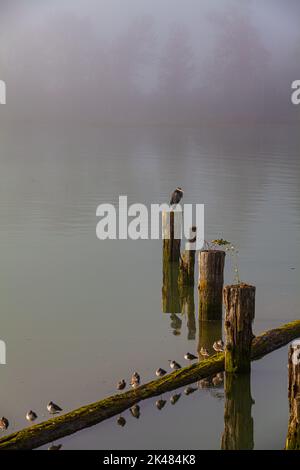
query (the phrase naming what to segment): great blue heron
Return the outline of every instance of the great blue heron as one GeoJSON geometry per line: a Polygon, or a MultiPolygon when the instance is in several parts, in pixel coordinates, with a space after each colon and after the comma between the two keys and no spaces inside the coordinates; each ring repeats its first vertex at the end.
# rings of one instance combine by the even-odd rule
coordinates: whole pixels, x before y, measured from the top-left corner
{"type": "Polygon", "coordinates": [[[172,193],[170,202],[170,206],[177,205],[181,200],[183,196],[184,191],[179,187],[177,187],[175,191],[172,193]]]}

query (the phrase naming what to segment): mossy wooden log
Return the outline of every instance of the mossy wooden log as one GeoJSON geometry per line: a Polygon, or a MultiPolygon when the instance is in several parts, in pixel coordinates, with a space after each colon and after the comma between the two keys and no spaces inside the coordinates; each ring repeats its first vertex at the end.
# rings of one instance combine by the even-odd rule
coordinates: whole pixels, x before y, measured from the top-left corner
{"type": "Polygon", "coordinates": [[[182,223],[182,211],[162,211],[162,221],[163,243],[163,256],[164,260],[171,262],[179,262],[180,256],[181,237],[182,223]]]}
{"type": "MultiPolygon", "coordinates": [[[[37,448],[43,445],[74,433],[80,430],[96,424],[104,420],[119,414],[138,402],[167,392],[197,381],[203,378],[208,377],[224,370],[224,353],[220,353],[205,360],[171,373],[164,377],[142,385],[137,389],[112,396],[57,417],[6,436],[0,439],[0,450],[23,450],[37,448]]],[[[285,345],[296,338],[300,337],[300,320],[282,326],[262,334],[253,340],[251,355],[253,360],[258,359],[271,352],[285,345]]]]}
{"type": "Polygon", "coordinates": [[[204,250],[199,253],[199,281],[198,285],[199,293],[199,317],[202,321],[219,320],[222,318],[222,298],[224,279],[225,252],[221,250],[204,250]]]}
{"type": "Polygon", "coordinates": [[[225,322],[226,343],[225,350],[225,369],[227,373],[232,373],[249,372],[251,368],[251,347],[253,336],[252,327],[255,311],[255,287],[245,284],[226,286],[224,290],[225,322]]]}
{"type": "Polygon", "coordinates": [[[286,450],[300,450],[300,341],[296,341],[289,347],[288,364],[288,387],[289,409],[289,419],[288,432],[286,442],[286,450]]]}
{"type": "Polygon", "coordinates": [[[225,374],[225,399],[224,422],[224,432],[222,437],[221,446],[222,450],[252,450],[254,446],[253,431],[253,419],[251,414],[252,406],[254,402],[251,395],[251,378],[250,374],[242,374],[237,376],[233,374],[225,374]]]}

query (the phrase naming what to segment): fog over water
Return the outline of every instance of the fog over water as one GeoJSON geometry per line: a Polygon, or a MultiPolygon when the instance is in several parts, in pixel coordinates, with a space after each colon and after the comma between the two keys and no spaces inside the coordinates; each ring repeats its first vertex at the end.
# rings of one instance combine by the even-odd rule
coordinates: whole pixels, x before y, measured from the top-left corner
{"type": "MultiPolygon", "coordinates": [[[[26,412],[32,408],[38,415],[38,423],[48,418],[46,404],[52,399],[67,412],[115,393],[117,381],[139,371],[143,383],[154,379],[158,366],[168,370],[168,357],[186,365],[184,354],[206,348],[213,352],[212,343],[222,336],[222,322],[200,322],[198,313],[199,301],[197,282],[184,303],[171,291],[174,308],[166,308],[163,285],[161,240],[98,240],[96,209],[100,203],[118,204],[119,195],[128,195],[128,203],[165,203],[178,185],[184,189],[184,203],[205,204],[205,239],[226,238],[239,249],[238,263],[241,280],[256,286],[255,334],[299,318],[300,220],[300,108],[291,104],[291,82],[300,78],[300,0],[50,0],[0,0],[0,78],[7,83],[7,104],[0,107],[0,338],[7,344],[7,365],[1,366],[0,411],[11,422],[6,434],[27,427],[26,412]]],[[[153,398],[141,403],[141,419],[134,419],[128,410],[123,414],[127,422],[124,429],[117,425],[115,417],[58,441],[67,449],[219,449],[226,423],[235,417],[224,413],[225,397],[223,383],[209,386],[187,396],[182,388],[174,393],[183,393],[176,405],[170,403],[171,393],[163,395],[168,404],[159,412],[153,398]]],[[[254,420],[254,428],[244,429],[249,448],[284,449],[288,421],[287,346],[252,364],[247,407],[254,420]]],[[[234,263],[226,256],[225,284],[233,283],[234,263]]]]}
{"type": "Polygon", "coordinates": [[[293,121],[299,119],[299,109],[290,105],[291,83],[300,76],[300,35],[299,28],[300,6],[298,1],[263,1],[211,0],[207,1],[153,0],[97,0],[55,0],[50,2],[2,0],[0,22],[0,74],[8,86],[8,102],[4,118],[1,112],[0,119],[33,119],[50,118],[70,120],[78,119],[107,124],[123,123],[130,124],[193,124],[235,120],[293,121]]]}

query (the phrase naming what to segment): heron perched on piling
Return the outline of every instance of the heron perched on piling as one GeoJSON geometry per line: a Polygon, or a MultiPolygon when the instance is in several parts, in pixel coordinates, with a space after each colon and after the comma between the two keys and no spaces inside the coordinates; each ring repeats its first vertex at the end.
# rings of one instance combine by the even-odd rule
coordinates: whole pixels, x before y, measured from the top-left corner
{"type": "Polygon", "coordinates": [[[181,200],[183,196],[184,191],[179,187],[177,187],[173,193],[172,193],[170,202],[170,206],[177,205],[181,200]]]}

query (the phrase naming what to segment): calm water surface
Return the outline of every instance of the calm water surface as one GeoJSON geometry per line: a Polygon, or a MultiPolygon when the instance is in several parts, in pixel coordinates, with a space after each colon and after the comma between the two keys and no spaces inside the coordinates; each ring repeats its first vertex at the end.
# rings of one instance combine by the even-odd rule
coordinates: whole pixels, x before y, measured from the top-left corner
{"type": "MultiPolygon", "coordinates": [[[[0,128],[1,150],[0,156],[1,338],[7,343],[7,366],[1,366],[1,413],[9,418],[12,431],[26,426],[25,413],[32,407],[42,420],[48,417],[44,407],[51,398],[67,411],[115,392],[115,382],[138,369],[144,381],[151,380],[157,367],[167,367],[167,359],[172,358],[182,362],[185,351],[195,352],[203,334],[211,334],[199,328],[197,317],[197,290],[195,294],[196,318],[162,312],[162,290],[161,245],[160,241],[99,241],[96,237],[96,207],[102,202],[117,203],[120,194],[127,194],[129,202],[154,203],[168,202],[170,193],[178,184],[185,189],[184,202],[204,203],[206,212],[206,239],[223,237],[235,243],[240,249],[239,265],[242,279],[257,286],[256,333],[299,317],[300,167],[299,159],[300,147],[299,131],[296,127],[208,128],[190,129],[176,128],[154,129],[99,129],[92,127],[65,128],[13,126],[0,128]]],[[[137,421],[126,412],[127,425],[120,429],[115,418],[61,440],[64,449],[78,448],[219,449],[224,426],[224,394],[223,387],[198,391],[187,397],[183,395],[174,407],[169,403],[159,413],[153,399],[141,404],[141,417],[137,421]]],[[[287,347],[253,364],[251,379],[254,448],[282,449],[284,445],[288,418],[287,393],[287,347]]],[[[227,259],[226,282],[233,282],[232,269],[227,259]]]]}

